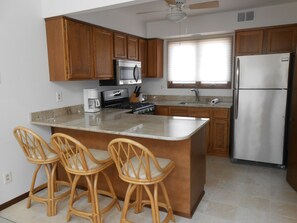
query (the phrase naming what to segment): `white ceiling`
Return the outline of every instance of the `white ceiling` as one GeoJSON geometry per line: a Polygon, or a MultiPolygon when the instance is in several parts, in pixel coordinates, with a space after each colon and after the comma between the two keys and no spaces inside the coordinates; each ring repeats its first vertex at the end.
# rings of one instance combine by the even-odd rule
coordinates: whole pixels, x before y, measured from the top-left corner
{"type": "MultiPolygon", "coordinates": [[[[223,12],[230,11],[239,11],[261,7],[288,3],[293,2],[297,2],[297,0],[219,0],[219,7],[211,9],[197,9],[195,10],[185,9],[185,11],[189,17],[194,16],[205,14],[210,14],[223,12]]],[[[164,20],[169,8],[167,4],[164,0],[152,0],[151,2],[133,5],[120,8],[116,9],[115,10],[121,13],[127,13],[131,15],[135,15],[137,19],[145,22],[149,22],[161,20],[164,20]],[[146,12],[148,11],[158,11],[160,12],[155,12],[144,14],[138,14],[136,13],[146,12]]],[[[209,1],[207,0],[186,0],[186,5],[209,1]]]]}

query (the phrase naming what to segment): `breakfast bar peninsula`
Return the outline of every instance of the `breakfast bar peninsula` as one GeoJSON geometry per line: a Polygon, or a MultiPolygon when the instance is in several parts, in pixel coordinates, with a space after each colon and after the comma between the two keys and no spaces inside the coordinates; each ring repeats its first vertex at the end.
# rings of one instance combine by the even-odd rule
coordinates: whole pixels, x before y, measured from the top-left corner
{"type": "MultiPolygon", "coordinates": [[[[153,152],[156,156],[170,159],[175,162],[175,168],[164,182],[166,186],[173,210],[175,214],[190,218],[193,214],[204,194],[204,189],[206,173],[206,145],[205,138],[208,119],[204,119],[184,117],[128,114],[127,111],[120,109],[103,109],[99,112],[95,113],[84,113],[82,106],[75,106],[65,108],[31,113],[31,120],[32,124],[51,127],[52,133],[60,132],[65,133],[74,137],[90,148],[102,149],[106,150],[109,142],[114,138],[123,137],[135,140],[144,145],[153,152]]],[[[114,165],[105,172],[110,176],[119,199],[124,199],[127,186],[125,182],[121,181],[119,177],[115,166],[114,165]]],[[[58,178],[66,177],[61,169],[58,173],[58,178]]]]}

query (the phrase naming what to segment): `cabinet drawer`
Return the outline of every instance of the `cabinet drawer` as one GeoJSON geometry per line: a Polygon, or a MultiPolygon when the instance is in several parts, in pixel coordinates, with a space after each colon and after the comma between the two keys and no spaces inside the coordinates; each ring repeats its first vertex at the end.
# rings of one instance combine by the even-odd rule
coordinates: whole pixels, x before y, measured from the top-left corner
{"type": "Polygon", "coordinates": [[[199,118],[210,118],[210,109],[204,108],[190,108],[189,111],[189,116],[199,118]]]}
{"type": "Polygon", "coordinates": [[[219,109],[215,108],[217,109],[213,109],[213,118],[221,118],[228,119],[229,117],[229,109],[219,109]]]}
{"type": "Polygon", "coordinates": [[[188,108],[180,107],[169,107],[169,115],[174,116],[188,116],[188,108]]]}

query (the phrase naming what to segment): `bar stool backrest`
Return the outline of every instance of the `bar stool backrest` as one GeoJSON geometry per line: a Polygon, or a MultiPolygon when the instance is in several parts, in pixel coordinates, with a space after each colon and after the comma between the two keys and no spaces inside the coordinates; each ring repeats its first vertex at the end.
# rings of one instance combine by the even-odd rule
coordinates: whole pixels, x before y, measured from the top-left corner
{"type": "Polygon", "coordinates": [[[160,175],[164,170],[160,165],[156,158],[149,149],[137,142],[129,139],[123,138],[119,138],[112,140],[109,144],[108,149],[110,154],[116,165],[120,178],[125,181],[135,183],[140,182],[138,183],[142,183],[149,182],[150,183],[160,177],[160,175]],[[153,176],[157,174],[157,177],[153,176]]]}
{"type": "Polygon", "coordinates": [[[19,126],[18,125],[15,129],[14,127],[13,133],[18,142],[26,156],[29,161],[33,163],[44,163],[49,160],[51,160],[51,162],[53,158],[57,158],[57,155],[55,151],[47,144],[43,138],[31,130],[27,128],[19,126]]]}
{"type": "Polygon", "coordinates": [[[98,167],[106,163],[106,160],[98,160],[90,153],[89,149],[80,142],[74,138],[68,135],[61,133],[54,133],[51,138],[51,143],[53,144],[54,148],[58,154],[65,169],[71,173],[76,174],[87,174],[87,173],[91,174],[97,171],[98,167]]]}

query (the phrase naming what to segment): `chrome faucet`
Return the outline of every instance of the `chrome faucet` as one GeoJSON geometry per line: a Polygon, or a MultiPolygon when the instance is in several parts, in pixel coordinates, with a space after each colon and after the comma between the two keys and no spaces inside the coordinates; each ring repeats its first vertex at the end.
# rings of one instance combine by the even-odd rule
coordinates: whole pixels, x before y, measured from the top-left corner
{"type": "Polygon", "coordinates": [[[199,90],[197,89],[191,89],[191,92],[192,90],[195,94],[196,98],[196,102],[199,102],[199,90]]]}

